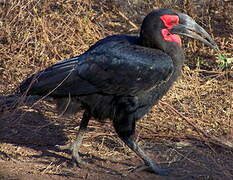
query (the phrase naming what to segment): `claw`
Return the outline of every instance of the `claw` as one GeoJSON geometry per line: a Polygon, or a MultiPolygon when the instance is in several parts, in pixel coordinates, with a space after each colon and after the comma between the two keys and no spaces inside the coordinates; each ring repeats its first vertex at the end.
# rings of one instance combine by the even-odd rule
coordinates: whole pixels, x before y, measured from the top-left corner
{"type": "Polygon", "coordinates": [[[142,166],[133,167],[127,170],[130,172],[133,172],[146,171],[157,174],[158,175],[164,176],[168,176],[171,172],[171,170],[167,169],[157,168],[145,165],[140,165],[142,166]]]}
{"type": "Polygon", "coordinates": [[[59,149],[60,150],[68,150],[72,152],[72,163],[75,167],[76,166],[80,167],[81,163],[82,165],[84,164],[79,155],[79,151],[81,143],[82,143],[83,137],[84,134],[87,128],[88,123],[91,116],[86,110],[83,115],[83,117],[80,123],[80,126],[77,135],[76,140],[72,143],[71,143],[64,145],[56,145],[55,147],[59,149]]]}
{"type": "Polygon", "coordinates": [[[163,176],[168,176],[171,172],[172,171],[168,169],[164,169],[160,168],[161,169],[157,169],[157,174],[163,176]]]}
{"type": "Polygon", "coordinates": [[[78,156],[74,157],[73,155],[72,157],[72,163],[74,167],[76,167],[83,168],[81,167],[85,166],[86,162],[85,162],[78,156]]]}
{"type": "Polygon", "coordinates": [[[74,143],[69,143],[65,145],[56,145],[55,147],[59,149],[60,150],[68,150],[72,152],[72,162],[73,166],[78,167],[80,167],[84,165],[85,163],[80,157],[78,152],[74,149],[74,143]]]}
{"type": "Polygon", "coordinates": [[[60,150],[68,150],[72,151],[73,149],[73,144],[71,143],[64,145],[56,145],[54,146],[60,150]]]}

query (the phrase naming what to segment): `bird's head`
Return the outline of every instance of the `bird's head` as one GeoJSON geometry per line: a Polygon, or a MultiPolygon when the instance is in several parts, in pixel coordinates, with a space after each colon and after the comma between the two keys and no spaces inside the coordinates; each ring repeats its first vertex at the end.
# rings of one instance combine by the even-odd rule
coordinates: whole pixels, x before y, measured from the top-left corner
{"type": "Polygon", "coordinates": [[[140,36],[142,40],[143,45],[150,47],[159,48],[165,50],[170,45],[177,45],[181,46],[181,39],[179,35],[184,35],[201,41],[208,46],[215,49],[218,49],[217,45],[208,33],[189,16],[185,14],[181,13],[177,13],[170,9],[159,9],[153,11],[146,16],[142,24],[140,36]]]}

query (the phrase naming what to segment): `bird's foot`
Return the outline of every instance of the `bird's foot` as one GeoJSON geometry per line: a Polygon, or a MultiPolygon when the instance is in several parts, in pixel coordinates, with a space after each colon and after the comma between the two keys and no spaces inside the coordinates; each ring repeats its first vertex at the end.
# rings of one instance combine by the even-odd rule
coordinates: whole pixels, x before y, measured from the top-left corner
{"type": "Polygon", "coordinates": [[[69,143],[65,145],[55,145],[56,148],[60,150],[70,150],[72,153],[73,147],[73,143],[69,143]]]}
{"type": "Polygon", "coordinates": [[[68,143],[70,144],[62,145],[55,145],[57,146],[54,146],[60,150],[68,150],[72,152],[72,162],[73,166],[77,167],[81,167],[80,168],[84,166],[85,166],[86,162],[81,159],[79,155],[79,151],[78,153],[79,148],[75,148],[77,149],[73,148],[77,146],[75,146],[76,144],[74,143],[68,143]]]}
{"type": "Polygon", "coordinates": [[[80,167],[78,168],[86,167],[84,166],[88,163],[87,162],[81,159],[79,155],[72,155],[72,163],[74,167],[80,167]]]}
{"type": "Polygon", "coordinates": [[[130,168],[129,171],[131,172],[146,171],[157,174],[158,175],[164,176],[168,176],[171,172],[171,170],[167,169],[166,169],[155,167],[145,165],[141,165],[141,166],[130,168]]]}

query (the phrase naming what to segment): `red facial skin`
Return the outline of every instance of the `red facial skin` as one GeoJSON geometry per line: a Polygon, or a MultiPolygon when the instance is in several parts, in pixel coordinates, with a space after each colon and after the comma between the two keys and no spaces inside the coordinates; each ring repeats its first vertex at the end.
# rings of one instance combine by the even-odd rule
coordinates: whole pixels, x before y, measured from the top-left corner
{"type": "Polygon", "coordinates": [[[179,17],[176,15],[164,15],[159,18],[163,21],[164,24],[167,28],[161,30],[161,33],[165,41],[172,41],[177,43],[181,46],[182,42],[181,44],[181,39],[179,35],[173,34],[168,31],[175,25],[179,23],[179,17]]]}

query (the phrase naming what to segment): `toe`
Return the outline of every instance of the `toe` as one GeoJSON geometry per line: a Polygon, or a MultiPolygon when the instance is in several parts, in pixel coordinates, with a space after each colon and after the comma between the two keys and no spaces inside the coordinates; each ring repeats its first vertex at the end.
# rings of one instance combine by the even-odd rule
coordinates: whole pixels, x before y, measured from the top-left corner
{"type": "Polygon", "coordinates": [[[171,172],[171,170],[167,169],[158,168],[152,167],[145,165],[140,166],[131,168],[128,169],[129,172],[133,172],[146,171],[152,173],[154,173],[158,175],[164,176],[168,176],[171,172]]]}
{"type": "Polygon", "coordinates": [[[72,162],[73,166],[75,166],[80,168],[84,167],[87,163],[87,162],[83,160],[78,156],[79,157],[75,156],[76,157],[72,156],[72,162]]]}
{"type": "Polygon", "coordinates": [[[163,169],[159,168],[159,169],[154,170],[155,173],[162,176],[168,176],[171,172],[171,170],[167,169],[163,169]]]}
{"type": "Polygon", "coordinates": [[[60,150],[71,150],[72,152],[72,143],[68,143],[70,144],[62,145],[56,145],[55,147],[60,150]]]}

